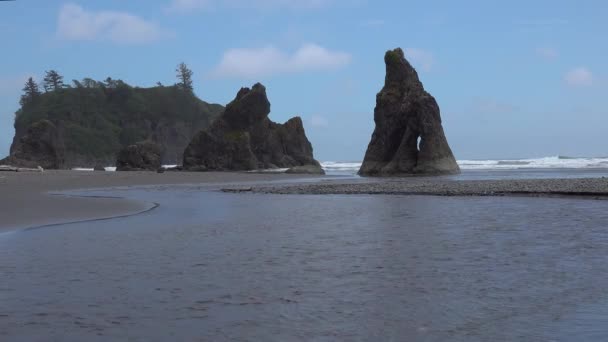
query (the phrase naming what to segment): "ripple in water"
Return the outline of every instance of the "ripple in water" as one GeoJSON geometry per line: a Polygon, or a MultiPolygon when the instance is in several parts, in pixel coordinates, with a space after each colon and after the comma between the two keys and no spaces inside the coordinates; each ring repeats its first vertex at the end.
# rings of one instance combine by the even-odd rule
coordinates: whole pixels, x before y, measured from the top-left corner
{"type": "Polygon", "coordinates": [[[500,340],[607,340],[608,294],[608,202],[562,199],[514,198],[462,198],[378,196],[288,196],[218,193],[163,188],[111,193],[160,202],[161,208],[143,215],[109,221],[77,224],[2,235],[0,239],[0,337],[4,340],[214,340],[259,340],[270,341],[315,340],[424,340],[477,341],[500,340]]]}

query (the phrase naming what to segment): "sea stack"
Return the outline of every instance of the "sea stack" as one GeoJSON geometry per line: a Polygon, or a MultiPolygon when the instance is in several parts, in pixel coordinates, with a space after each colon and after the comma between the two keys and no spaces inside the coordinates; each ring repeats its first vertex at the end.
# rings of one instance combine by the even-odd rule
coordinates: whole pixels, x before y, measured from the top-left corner
{"type": "Polygon", "coordinates": [[[382,90],[377,94],[374,114],[375,128],[362,165],[359,174],[365,176],[435,175],[460,173],[460,169],[449,146],[443,130],[439,107],[435,99],[429,93],[425,91],[416,71],[405,58],[403,51],[398,48],[387,52],[385,56],[386,70],[385,84],[382,90]]]}
{"type": "Polygon", "coordinates": [[[7,158],[0,160],[0,164],[6,164],[19,167],[34,168],[40,166],[45,169],[60,169],[65,167],[65,147],[58,129],[50,120],[40,120],[30,125],[19,137],[15,136],[10,150],[10,154],[7,158]]]}
{"type": "Polygon", "coordinates": [[[116,163],[117,171],[157,171],[161,166],[161,147],[157,144],[151,141],[142,141],[124,148],[119,152],[116,163]]]}
{"type": "Polygon", "coordinates": [[[295,117],[282,124],[273,123],[268,117],[271,108],[263,84],[256,83],[252,88],[242,88],[232,102],[227,105],[224,113],[207,129],[202,131],[195,136],[185,151],[183,163],[184,169],[192,171],[241,171],[261,169],[284,168],[290,168],[300,166],[312,166],[322,172],[320,165],[313,157],[313,151],[312,146],[306,136],[301,118],[295,117]]]}

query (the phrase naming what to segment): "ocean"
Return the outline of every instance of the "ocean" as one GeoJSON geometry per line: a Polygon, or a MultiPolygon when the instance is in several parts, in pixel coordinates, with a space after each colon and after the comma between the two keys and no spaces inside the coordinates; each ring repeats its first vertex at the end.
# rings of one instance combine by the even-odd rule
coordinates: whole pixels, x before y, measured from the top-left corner
{"type": "MultiPolygon", "coordinates": [[[[596,177],[608,174],[608,157],[580,157],[552,156],[548,157],[523,159],[498,159],[476,160],[458,160],[457,162],[463,172],[463,176],[451,177],[455,179],[478,179],[523,178],[545,178],[596,177]]],[[[362,161],[324,161],[320,164],[329,176],[356,176],[361,166],[362,161]]],[[[85,168],[79,167],[72,170],[79,171],[93,171],[93,168],[85,168]]],[[[107,166],[105,171],[116,171],[116,166],[107,166]]],[[[277,169],[264,171],[268,172],[283,172],[288,169],[277,169]]],[[[163,165],[168,169],[178,165],[163,165]]]]}
{"type": "MultiPolygon", "coordinates": [[[[476,160],[456,160],[462,171],[499,171],[520,170],[524,171],[533,170],[608,170],[608,157],[592,157],[588,158],[578,157],[556,156],[549,157],[522,159],[498,159],[476,160]]],[[[344,175],[352,175],[356,174],[361,166],[361,161],[345,162],[326,161],[321,163],[323,167],[329,174],[344,175]]]]}
{"type": "MultiPolygon", "coordinates": [[[[163,341],[167,340],[240,341],[608,341],[608,213],[606,201],[565,198],[397,196],[374,195],[276,195],[220,192],[217,184],[139,187],[65,193],[83,196],[125,197],[159,205],[156,209],[136,216],[45,227],[0,234],[0,341],[60,341],[163,341]]],[[[608,177],[608,168],[603,158],[553,158],[519,160],[460,161],[463,174],[443,177],[451,179],[556,178],[561,177],[608,177]]],[[[355,179],[360,163],[325,163],[329,176],[321,181],[355,179]]]]}

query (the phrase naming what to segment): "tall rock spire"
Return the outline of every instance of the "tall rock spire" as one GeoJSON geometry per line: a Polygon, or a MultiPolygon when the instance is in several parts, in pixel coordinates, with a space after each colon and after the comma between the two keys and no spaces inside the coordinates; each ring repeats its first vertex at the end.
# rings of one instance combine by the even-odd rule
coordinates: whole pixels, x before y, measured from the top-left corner
{"type": "Polygon", "coordinates": [[[442,125],[439,108],[434,98],[425,91],[416,71],[405,58],[403,51],[399,47],[385,54],[386,72],[385,85],[377,95],[374,119],[376,125],[361,168],[359,174],[366,176],[396,176],[401,175],[424,174],[434,175],[459,173],[460,170],[446,139],[442,125]]]}

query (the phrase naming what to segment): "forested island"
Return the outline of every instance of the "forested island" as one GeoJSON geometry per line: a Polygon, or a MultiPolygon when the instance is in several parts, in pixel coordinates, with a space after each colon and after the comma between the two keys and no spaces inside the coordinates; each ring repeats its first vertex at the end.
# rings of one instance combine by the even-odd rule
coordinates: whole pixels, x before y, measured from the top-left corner
{"type": "Polygon", "coordinates": [[[103,82],[87,78],[80,81],[74,80],[69,84],[65,83],[62,76],[55,70],[47,71],[41,86],[31,77],[25,84],[20,102],[21,107],[15,114],[15,135],[11,148],[11,155],[4,161],[27,165],[28,158],[41,165],[40,157],[30,155],[42,150],[48,160],[43,166],[54,168],[89,167],[96,165],[113,165],[120,149],[140,141],[153,141],[161,147],[162,162],[166,164],[181,164],[184,149],[198,132],[208,127],[224,110],[223,106],[202,101],[193,92],[192,71],[182,62],[176,70],[178,81],[175,85],[165,86],[159,83],[153,87],[145,88],[130,85],[119,79],[106,78],[103,82]]]}

